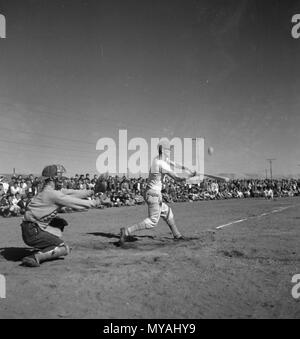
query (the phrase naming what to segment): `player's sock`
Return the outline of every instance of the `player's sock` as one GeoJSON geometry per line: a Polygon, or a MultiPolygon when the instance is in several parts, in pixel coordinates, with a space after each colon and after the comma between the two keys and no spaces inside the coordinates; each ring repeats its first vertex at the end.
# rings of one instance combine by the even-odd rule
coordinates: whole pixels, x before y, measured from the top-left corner
{"type": "Polygon", "coordinates": [[[126,236],[129,236],[134,233],[138,231],[139,231],[143,230],[147,228],[145,224],[145,222],[141,222],[141,223],[136,224],[129,227],[126,228],[128,229],[125,229],[127,233],[126,232],[126,236]]]}
{"type": "Polygon", "coordinates": [[[182,236],[178,229],[177,228],[174,217],[173,213],[170,207],[168,213],[167,217],[164,218],[170,229],[175,239],[178,239],[182,237],[182,236]]]}
{"type": "Polygon", "coordinates": [[[176,239],[183,238],[176,225],[174,219],[172,220],[168,220],[167,223],[172,233],[174,238],[176,239]]]}

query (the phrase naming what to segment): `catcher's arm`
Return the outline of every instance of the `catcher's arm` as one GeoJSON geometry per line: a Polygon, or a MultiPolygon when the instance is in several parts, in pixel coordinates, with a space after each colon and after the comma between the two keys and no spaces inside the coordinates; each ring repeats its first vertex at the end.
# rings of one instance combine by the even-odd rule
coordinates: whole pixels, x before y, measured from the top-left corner
{"type": "Polygon", "coordinates": [[[75,197],[71,195],[67,195],[60,191],[54,191],[49,197],[51,201],[55,204],[60,207],[67,207],[71,208],[75,210],[81,210],[88,209],[95,206],[96,205],[94,201],[90,200],[82,199],[75,197]]]}
{"type": "Polygon", "coordinates": [[[94,193],[94,191],[90,190],[77,190],[65,189],[61,189],[62,193],[66,195],[71,196],[82,199],[85,199],[93,195],[94,193]]]}

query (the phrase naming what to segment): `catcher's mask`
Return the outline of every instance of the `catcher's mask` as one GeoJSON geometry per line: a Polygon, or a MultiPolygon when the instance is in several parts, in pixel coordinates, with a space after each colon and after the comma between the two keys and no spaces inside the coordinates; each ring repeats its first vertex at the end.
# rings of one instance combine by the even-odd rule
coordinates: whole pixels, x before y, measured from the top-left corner
{"type": "Polygon", "coordinates": [[[56,189],[60,189],[61,187],[61,182],[63,174],[66,173],[66,170],[64,166],[60,165],[50,165],[45,167],[42,173],[42,176],[45,180],[45,184],[50,183],[48,182],[53,181],[55,184],[56,189]]]}

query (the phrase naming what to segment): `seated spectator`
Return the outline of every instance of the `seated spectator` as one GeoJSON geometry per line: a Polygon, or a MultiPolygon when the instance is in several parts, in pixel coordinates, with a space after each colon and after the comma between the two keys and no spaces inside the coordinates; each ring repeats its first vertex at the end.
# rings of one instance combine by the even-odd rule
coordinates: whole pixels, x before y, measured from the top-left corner
{"type": "Polygon", "coordinates": [[[6,193],[5,192],[3,187],[3,183],[1,181],[0,184],[0,199],[4,196],[5,196],[6,193]]]}
{"type": "Polygon", "coordinates": [[[106,207],[110,208],[114,206],[114,204],[110,198],[110,193],[101,193],[99,196],[99,197],[101,204],[102,205],[106,207]]]}
{"type": "Polygon", "coordinates": [[[3,189],[6,195],[8,193],[9,189],[9,184],[7,178],[4,178],[2,183],[3,185],[3,189]]]}
{"type": "Polygon", "coordinates": [[[134,198],[135,202],[135,204],[140,205],[144,204],[145,202],[144,198],[143,197],[139,191],[138,190],[134,198]]]}
{"type": "MultiPolygon", "coordinates": [[[[102,202],[100,198],[98,193],[97,195],[93,196],[92,195],[92,199],[96,201],[97,205],[97,208],[102,209],[106,207],[102,204],[102,202]]],[[[101,192],[100,195],[102,194],[101,192]]]]}
{"type": "Polygon", "coordinates": [[[123,206],[123,203],[120,198],[120,192],[116,193],[118,192],[113,192],[111,195],[110,200],[111,198],[111,202],[112,202],[114,207],[119,207],[123,206]]]}
{"type": "Polygon", "coordinates": [[[270,199],[273,200],[274,198],[274,194],[273,190],[269,188],[270,189],[266,189],[264,192],[265,197],[266,199],[270,199]]]}
{"type": "Polygon", "coordinates": [[[18,205],[19,199],[20,201],[20,196],[18,192],[16,195],[17,196],[10,195],[8,196],[9,210],[11,216],[19,216],[21,212],[21,208],[18,205]]]}
{"type": "Polygon", "coordinates": [[[96,183],[97,182],[93,179],[89,182],[88,187],[89,190],[94,190],[96,183]]]}
{"type": "Polygon", "coordinates": [[[20,196],[25,197],[27,196],[27,185],[24,178],[22,178],[20,184],[20,196]]]}
{"type": "Polygon", "coordinates": [[[244,195],[242,191],[238,189],[237,188],[236,195],[237,193],[237,198],[241,199],[244,198],[244,195]]]}
{"type": "Polygon", "coordinates": [[[16,194],[21,192],[21,189],[16,180],[14,183],[10,188],[10,194],[13,196],[17,195],[16,194]]]}
{"type": "Polygon", "coordinates": [[[32,181],[28,179],[26,182],[27,187],[25,193],[25,197],[31,199],[32,199],[33,195],[34,197],[32,186],[32,181]]]}
{"type": "Polygon", "coordinates": [[[0,215],[4,217],[9,217],[10,215],[10,204],[7,197],[5,196],[1,199],[0,204],[0,215]]]}
{"type": "Polygon", "coordinates": [[[133,194],[131,194],[127,193],[126,195],[125,193],[123,200],[124,198],[123,204],[126,206],[134,206],[135,204],[135,200],[133,198],[133,194]]]}
{"type": "Polygon", "coordinates": [[[22,197],[19,198],[18,193],[16,196],[18,202],[17,203],[17,204],[20,208],[20,214],[23,215],[25,214],[27,204],[29,201],[28,199],[26,202],[26,198],[22,197]]]}
{"type": "Polygon", "coordinates": [[[251,197],[251,193],[249,189],[245,189],[244,192],[244,197],[246,198],[250,198],[251,197]]]}

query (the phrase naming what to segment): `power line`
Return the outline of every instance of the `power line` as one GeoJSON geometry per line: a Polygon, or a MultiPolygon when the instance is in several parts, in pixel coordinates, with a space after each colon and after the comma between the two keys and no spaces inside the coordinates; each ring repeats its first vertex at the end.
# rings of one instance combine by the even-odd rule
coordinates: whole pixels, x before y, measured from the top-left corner
{"type": "MultiPolygon", "coordinates": [[[[91,160],[91,156],[85,155],[81,155],[79,156],[75,154],[62,154],[60,155],[56,152],[52,150],[47,150],[46,152],[42,152],[38,150],[30,149],[31,150],[25,149],[18,149],[19,152],[16,152],[14,149],[13,153],[11,150],[10,152],[6,149],[0,149],[0,154],[3,153],[8,154],[11,156],[18,156],[19,153],[21,153],[28,156],[30,154],[35,153],[39,155],[39,157],[46,157],[50,156],[52,157],[56,156],[58,158],[68,159],[72,159],[79,160],[83,158],[89,160],[91,160]]],[[[25,147],[28,145],[24,145],[25,147]]]]}
{"type": "Polygon", "coordinates": [[[6,130],[10,131],[15,132],[32,135],[37,135],[41,136],[45,138],[51,138],[52,140],[57,139],[65,141],[76,142],[83,143],[81,144],[95,145],[95,143],[79,140],[77,139],[73,139],[51,135],[49,135],[37,132],[32,132],[18,129],[14,129],[6,127],[0,127],[1,130],[6,130]]]}
{"type": "MultiPolygon", "coordinates": [[[[52,140],[57,139],[70,142],[74,142],[81,143],[87,145],[96,145],[96,143],[91,142],[87,141],[83,141],[78,139],[69,138],[58,136],[54,136],[47,134],[36,132],[32,132],[18,129],[14,129],[6,127],[0,127],[0,129],[5,130],[32,135],[38,135],[45,138],[51,138],[52,140]]],[[[27,113],[32,113],[32,112],[43,113],[50,116],[45,116],[48,118],[52,118],[52,115],[58,116],[58,117],[62,118],[69,120],[74,120],[74,117],[70,118],[69,116],[68,118],[62,115],[50,112],[47,112],[38,110],[34,110],[28,111],[28,110],[24,112],[27,113]]],[[[21,115],[24,113],[20,112],[13,111],[6,115],[1,112],[1,115],[5,118],[10,118],[10,117],[12,113],[17,115],[18,117],[18,122],[20,119],[20,115],[22,116],[21,117],[24,122],[28,122],[28,119],[23,119],[25,118],[21,115]]],[[[134,127],[146,129],[148,130],[148,127],[147,127],[140,125],[134,125],[130,122],[130,127],[134,127]]],[[[89,122],[91,123],[90,119],[85,119],[75,118],[80,120],[81,121],[89,122]]],[[[120,123],[119,121],[105,117],[104,118],[104,119],[110,120],[115,122],[120,123]]],[[[93,120],[92,124],[98,124],[102,126],[100,127],[104,127],[102,123],[94,122],[93,120]]],[[[119,130],[122,127],[118,126],[119,130]]],[[[102,116],[101,119],[103,119],[103,118],[102,116]]]]}
{"type": "MultiPolygon", "coordinates": [[[[48,151],[44,153],[37,150],[31,150],[27,152],[25,150],[23,155],[27,157],[27,153],[31,153],[30,154],[34,152],[39,154],[39,156],[37,159],[40,164],[42,161],[41,167],[50,161],[60,163],[66,160],[68,160],[70,163],[75,165],[82,164],[82,159],[84,159],[84,163],[88,163],[86,162],[93,160],[89,157],[79,156],[79,157],[75,155],[74,156],[70,155],[64,155],[60,156],[56,154],[49,154],[49,152],[48,151]]],[[[6,149],[4,150],[0,148],[0,156],[5,154],[10,156],[18,157],[18,154],[10,152],[6,149]]],[[[3,157],[1,157],[1,164],[3,164],[3,157]]]]}
{"type": "Polygon", "coordinates": [[[96,149],[95,147],[95,152],[93,151],[87,151],[75,149],[61,147],[60,145],[56,146],[44,145],[38,145],[30,143],[26,143],[22,142],[5,140],[4,139],[0,139],[0,142],[13,144],[30,146],[40,148],[46,148],[55,149],[57,152],[62,150],[70,152],[85,153],[91,153],[95,154],[96,153],[96,149]]]}
{"type": "MultiPolygon", "coordinates": [[[[21,114],[28,113],[37,113],[42,114],[48,116],[48,118],[53,118],[53,116],[56,116],[60,118],[64,118],[66,120],[78,120],[78,121],[91,123],[94,125],[101,125],[103,128],[103,124],[102,122],[92,121],[88,118],[83,118],[84,114],[80,112],[79,111],[80,117],[79,117],[77,113],[76,115],[71,117],[69,115],[68,117],[62,114],[53,112],[54,111],[49,111],[48,107],[47,110],[41,110],[34,108],[36,109],[25,110],[27,111],[21,112],[16,112],[16,110],[13,111],[13,113],[17,113],[21,114]]],[[[100,116],[101,120],[106,120],[112,122],[113,122],[119,125],[121,124],[119,119],[114,119],[110,117],[102,115],[100,116]]],[[[144,125],[140,124],[134,124],[130,123],[130,127],[135,127],[140,129],[141,128],[145,130],[149,130],[147,129],[149,128],[144,125]]],[[[4,102],[0,102],[0,104],[3,104],[9,107],[13,106],[13,104],[6,103],[4,102]]],[[[73,114],[75,113],[73,112],[69,112],[73,114]]],[[[11,111],[10,114],[12,113],[11,111]]]]}
{"type": "MultiPolygon", "coordinates": [[[[22,112],[18,111],[15,109],[14,108],[13,112],[9,112],[9,116],[12,113],[22,114],[31,113],[37,113],[48,116],[49,118],[53,118],[53,116],[60,117],[58,118],[63,118],[69,120],[73,120],[75,119],[82,122],[90,122],[90,119],[79,117],[77,116],[73,117],[75,116],[69,117],[71,116],[66,117],[65,115],[51,111],[47,110],[41,110],[36,108],[34,109],[27,110],[29,109],[27,109],[22,112]]],[[[0,101],[0,104],[3,104],[9,107],[13,106],[13,104],[5,103],[1,103],[0,101]]],[[[101,116],[101,119],[112,120],[112,119],[105,117],[101,116]]],[[[97,122],[93,122],[93,124],[100,124],[102,123],[97,122]]]]}

